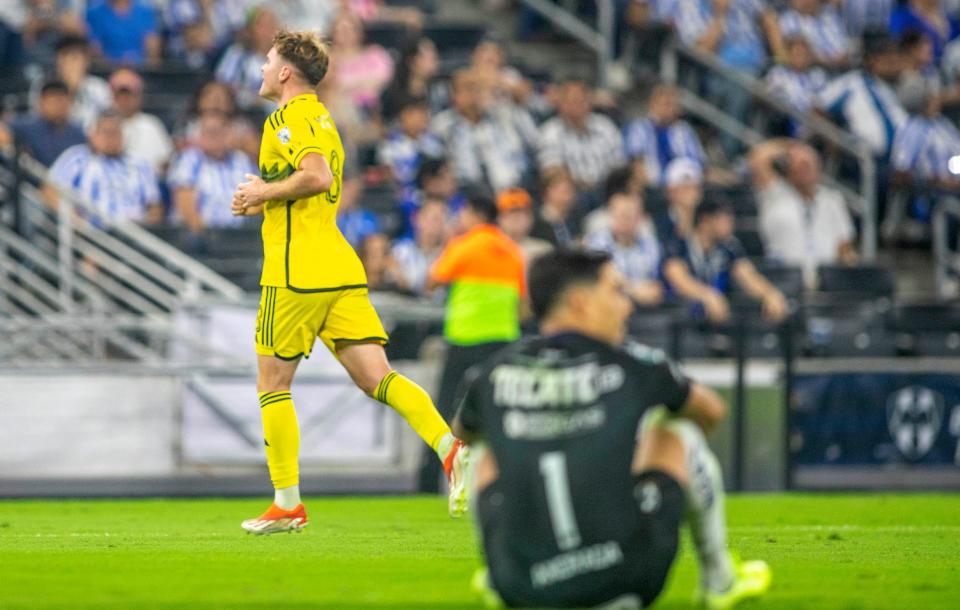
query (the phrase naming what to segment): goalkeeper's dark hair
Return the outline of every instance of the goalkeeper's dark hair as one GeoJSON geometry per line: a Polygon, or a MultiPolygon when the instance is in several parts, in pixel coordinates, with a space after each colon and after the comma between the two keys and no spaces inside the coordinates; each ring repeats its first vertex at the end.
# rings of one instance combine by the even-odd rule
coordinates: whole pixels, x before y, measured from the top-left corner
{"type": "Polygon", "coordinates": [[[537,320],[541,321],[550,314],[561,301],[568,289],[578,286],[595,284],[599,279],[602,267],[613,259],[605,252],[578,248],[553,250],[534,259],[530,265],[527,276],[528,290],[532,311],[537,320]]]}

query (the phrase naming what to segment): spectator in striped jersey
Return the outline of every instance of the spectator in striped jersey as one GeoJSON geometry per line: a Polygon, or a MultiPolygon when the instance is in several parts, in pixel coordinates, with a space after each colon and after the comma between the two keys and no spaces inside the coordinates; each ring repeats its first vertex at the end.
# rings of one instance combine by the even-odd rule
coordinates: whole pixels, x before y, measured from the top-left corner
{"type": "Polygon", "coordinates": [[[398,265],[398,284],[416,294],[426,295],[425,286],[430,267],[442,251],[446,242],[449,213],[445,199],[436,197],[426,197],[413,216],[413,236],[396,241],[391,252],[398,265]]]}
{"type": "Polygon", "coordinates": [[[898,82],[897,89],[898,95],[904,104],[914,97],[914,92],[925,90],[929,87],[935,87],[939,90],[942,84],[940,74],[934,63],[932,42],[928,36],[918,30],[912,30],[903,34],[900,39],[899,45],[903,69],[898,82]]]}
{"type": "Polygon", "coordinates": [[[411,98],[400,104],[400,109],[396,124],[381,143],[378,152],[379,163],[389,169],[398,187],[398,202],[408,201],[414,197],[417,189],[416,178],[421,164],[425,158],[440,158],[443,154],[443,145],[437,136],[427,131],[429,123],[429,110],[426,98],[411,98]]]}
{"type": "MultiPolygon", "coordinates": [[[[115,111],[107,111],[98,118],[89,135],[88,144],[75,145],[63,152],[50,169],[49,178],[51,185],[71,191],[89,203],[96,223],[107,224],[129,221],[150,224],[160,222],[163,212],[156,175],[149,163],[124,153],[123,119],[115,111]]],[[[48,199],[54,207],[59,199],[54,188],[48,186],[44,189],[48,199]]]]}
{"type": "MultiPolygon", "coordinates": [[[[783,57],[782,41],[775,13],[764,0],[688,0],[677,4],[678,12],[675,22],[681,42],[686,45],[714,55],[721,61],[735,69],[754,75],[758,75],[768,60],[767,50],[768,46],[775,57],[783,57]]],[[[709,96],[727,113],[745,122],[751,99],[749,93],[737,84],[721,78],[708,80],[709,96]]],[[[721,143],[729,156],[740,152],[741,144],[730,136],[722,138],[721,143]]]]}
{"type": "Polygon", "coordinates": [[[245,154],[229,147],[231,125],[223,114],[208,112],[200,118],[197,131],[196,144],[182,151],[173,161],[167,179],[172,195],[175,222],[181,222],[195,235],[200,235],[208,227],[220,228],[242,224],[243,219],[232,214],[230,208],[230,202],[237,184],[245,181],[245,175],[257,173],[257,168],[245,154]]]}
{"type": "Polygon", "coordinates": [[[847,128],[857,137],[863,141],[878,159],[885,162],[888,158],[896,130],[906,119],[907,115],[890,83],[895,82],[899,78],[901,67],[899,52],[893,40],[883,35],[866,38],[863,67],[847,73],[830,82],[817,98],[816,106],[831,118],[847,128]]]}
{"type": "Polygon", "coordinates": [[[540,128],[539,163],[541,171],[563,168],[568,171],[580,189],[592,190],[601,185],[612,170],[623,165],[624,159],[621,134],[615,123],[606,116],[592,111],[592,89],[583,79],[571,78],[561,83],[559,88],[558,115],[544,123],[540,128]]]}
{"type": "Polygon", "coordinates": [[[681,111],[678,90],[674,85],[660,84],[651,91],[648,103],[647,116],[636,119],[627,124],[624,130],[624,145],[627,157],[634,164],[636,175],[645,177],[647,185],[658,186],[662,184],[666,169],[672,160],[679,158],[688,158],[701,166],[705,164],[706,157],[697,134],[687,122],[679,118],[681,111]]]}
{"type": "Polygon", "coordinates": [[[238,105],[244,109],[260,109],[266,111],[273,109],[276,105],[259,96],[259,89],[263,79],[261,71],[267,53],[272,46],[274,37],[279,29],[279,20],[272,9],[261,6],[251,10],[248,14],[244,29],[238,33],[236,42],[228,47],[215,70],[215,78],[230,85],[237,95],[238,105]]]}
{"type": "MultiPolygon", "coordinates": [[[[787,55],[785,64],[774,66],[768,73],[765,80],[768,92],[787,104],[799,113],[806,114],[811,110],[817,97],[826,86],[828,81],[826,72],[821,68],[813,66],[813,57],[808,40],[800,35],[785,39],[787,55]]],[[[796,137],[800,136],[801,124],[791,120],[791,133],[796,137]]]]}
{"type": "Polygon", "coordinates": [[[528,113],[513,105],[500,104],[493,107],[484,107],[482,100],[484,96],[480,79],[471,70],[460,70],[454,74],[452,81],[453,107],[436,115],[431,124],[431,130],[441,138],[457,180],[464,189],[477,189],[481,191],[494,192],[523,184],[532,172],[529,150],[538,141],[537,127],[528,113]]]}
{"type": "Polygon", "coordinates": [[[662,251],[651,222],[644,210],[642,198],[634,193],[623,191],[612,194],[607,204],[607,227],[589,234],[584,239],[584,246],[610,253],[614,264],[627,280],[627,292],[634,301],[641,305],[652,306],[662,303],[664,292],[658,277],[662,251]]]}
{"type": "MultiPolygon", "coordinates": [[[[898,128],[891,156],[891,165],[894,172],[894,180],[897,185],[917,191],[960,192],[960,130],[947,118],[942,115],[938,88],[930,83],[913,90],[905,101],[911,116],[898,128]]],[[[911,206],[912,216],[921,221],[927,221],[934,201],[931,197],[921,192],[914,199],[911,206]]]]}
{"type": "Polygon", "coordinates": [[[840,0],[838,7],[844,27],[849,37],[854,40],[860,40],[866,33],[883,31],[888,29],[891,15],[897,0],[840,0]]]}
{"type": "Polygon", "coordinates": [[[207,67],[206,63],[214,52],[225,47],[236,32],[243,27],[248,3],[243,0],[168,0],[163,6],[162,12],[167,32],[167,52],[195,68],[207,67]]]}
{"type": "Polygon", "coordinates": [[[850,62],[850,51],[848,38],[839,16],[834,8],[826,4],[821,0],[792,0],[790,9],[780,16],[779,24],[782,35],[786,38],[802,36],[808,41],[817,63],[832,69],[836,69],[848,66],[850,62]]]}

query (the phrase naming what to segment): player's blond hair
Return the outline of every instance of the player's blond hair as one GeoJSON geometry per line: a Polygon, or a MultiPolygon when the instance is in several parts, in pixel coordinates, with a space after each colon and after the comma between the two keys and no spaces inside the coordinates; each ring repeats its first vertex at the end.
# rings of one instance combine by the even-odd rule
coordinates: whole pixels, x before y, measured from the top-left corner
{"type": "Polygon", "coordinates": [[[322,80],[326,74],[329,66],[329,51],[328,46],[318,34],[308,31],[300,31],[294,32],[282,30],[273,38],[273,44],[279,56],[291,63],[311,86],[316,87],[322,80]]]}

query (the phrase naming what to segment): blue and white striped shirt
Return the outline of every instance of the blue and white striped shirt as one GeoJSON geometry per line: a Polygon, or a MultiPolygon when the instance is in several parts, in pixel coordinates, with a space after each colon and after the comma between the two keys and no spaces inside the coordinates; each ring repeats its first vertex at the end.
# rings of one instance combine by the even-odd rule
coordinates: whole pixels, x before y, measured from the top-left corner
{"type": "Polygon", "coordinates": [[[148,162],[125,155],[108,157],[94,153],[87,144],[82,144],[66,149],[51,166],[49,177],[51,182],[63,188],[69,189],[90,203],[100,219],[108,222],[143,221],[148,207],[161,201],[156,175],[148,162]]]}
{"type": "MultiPolygon", "coordinates": [[[[732,0],[722,40],[716,50],[716,55],[727,64],[735,67],[755,70],[764,64],[767,58],[765,36],[761,29],[760,19],[770,9],[763,0],[732,0]]],[[[705,33],[714,15],[713,0],[683,0],[676,3],[677,13],[675,22],[681,42],[688,46],[695,46],[697,42],[705,33]]]]}
{"type": "Polygon", "coordinates": [[[652,231],[646,231],[638,235],[635,243],[629,246],[624,246],[615,240],[609,228],[586,235],[584,239],[584,245],[589,248],[609,253],[616,268],[631,282],[654,280],[658,279],[660,261],[662,254],[660,244],[652,231]]]}
{"type": "Polygon", "coordinates": [[[382,142],[378,150],[378,160],[380,164],[385,165],[391,168],[395,179],[400,189],[400,200],[406,200],[414,195],[417,189],[416,177],[421,164],[426,157],[441,158],[444,154],[444,147],[442,141],[434,134],[427,132],[415,139],[408,136],[398,129],[393,129],[382,142]]]}
{"type": "Polygon", "coordinates": [[[872,31],[888,31],[890,19],[896,0],[843,0],[840,6],[840,16],[848,36],[852,38],[860,38],[864,33],[872,31]]]}
{"type": "Polygon", "coordinates": [[[259,97],[259,90],[263,80],[261,69],[265,61],[265,57],[239,43],[235,43],[226,50],[215,70],[215,79],[231,86],[237,94],[237,104],[244,109],[257,108],[274,108],[275,104],[259,97]]]}
{"type": "Polygon", "coordinates": [[[805,72],[800,72],[785,66],[778,65],[772,68],[768,73],[765,80],[768,92],[772,95],[783,101],[801,113],[806,113],[812,108],[817,97],[827,84],[828,80],[825,71],[820,68],[813,68],[805,72]]]}
{"type": "Polygon", "coordinates": [[[246,155],[238,151],[231,151],[224,159],[220,160],[205,155],[199,148],[191,147],[177,155],[171,165],[166,181],[171,189],[190,188],[196,191],[197,210],[207,227],[222,227],[235,226],[243,222],[243,218],[235,216],[231,213],[230,204],[237,185],[246,181],[245,174],[258,175],[257,168],[246,155]]]}
{"type": "Polygon", "coordinates": [[[839,16],[836,11],[829,7],[825,7],[816,15],[806,15],[790,9],[779,17],[779,26],[783,36],[791,38],[801,36],[807,40],[815,57],[820,61],[831,61],[844,59],[850,52],[849,41],[839,16]]]}
{"type": "Polygon", "coordinates": [[[960,130],[946,117],[929,118],[922,116],[912,116],[898,129],[891,154],[891,165],[896,171],[910,172],[913,176],[922,180],[954,178],[948,169],[949,158],[960,155],[960,130]]]}
{"type": "Polygon", "coordinates": [[[843,75],[830,82],[820,95],[817,102],[818,106],[833,116],[842,120],[854,135],[864,141],[875,155],[886,157],[889,153],[897,129],[907,118],[907,114],[893,89],[885,82],[870,75],[862,70],[854,70],[843,75]]]}
{"type": "Polygon", "coordinates": [[[623,134],[624,147],[627,158],[631,160],[642,158],[646,171],[647,179],[652,187],[661,184],[667,164],[675,158],[689,158],[704,167],[706,159],[699,137],[690,125],[681,119],[665,127],[658,126],[652,119],[646,117],[633,120],[625,126],[623,134]]]}
{"type": "Polygon", "coordinates": [[[424,251],[413,238],[405,238],[396,241],[392,249],[392,255],[397,262],[399,270],[409,284],[412,291],[419,294],[424,292],[426,281],[430,268],[441,252],[443,248],[437,248],[432,251],[424,251]]]}

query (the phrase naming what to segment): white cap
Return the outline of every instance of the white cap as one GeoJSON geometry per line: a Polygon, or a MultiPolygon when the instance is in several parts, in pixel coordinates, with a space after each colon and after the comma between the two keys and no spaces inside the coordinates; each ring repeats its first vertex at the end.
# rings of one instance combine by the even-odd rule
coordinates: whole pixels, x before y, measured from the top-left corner
{"type": "Polygon", "coordinates": [[[683,184],[688,184],[693,183],[698,184],[702,183],[703,173],[699,163],[691,159],[683,157],[679,157],[674,159],[667,165],[664,176],[664,182],[666,187],[671,187],[683,184]]]}

